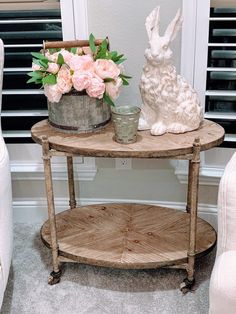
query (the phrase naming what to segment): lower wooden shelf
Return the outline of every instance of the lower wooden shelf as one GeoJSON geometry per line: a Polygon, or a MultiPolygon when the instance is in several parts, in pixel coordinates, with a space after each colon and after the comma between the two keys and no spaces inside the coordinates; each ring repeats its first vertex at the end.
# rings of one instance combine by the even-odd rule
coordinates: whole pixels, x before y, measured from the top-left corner
{"type": "MultiPolygon", "coordinates": [[[[70,209],[56,215],[56,220],[59,251],[59,256],[67,258],[74,261],[95,265],[128,269],[135,269],[154,268],[179,264],[187,262],[187,252],[189,240],[189,224],[190,214],[173,209],[156,206],[139,204],[103,204],[101,205],[92,205],[79,207],[74,209],[70,209]]],[[[216,233],[212,226],[202,219],[198,218],[197,223],[197,249],[196,256],[199,257],[209,252],[214,246],[216,242],[216,233]]],[[[44,243],[49,247],[51,246],[49,221],[46,221],[42,227],[41,234],[44,243]]]]}

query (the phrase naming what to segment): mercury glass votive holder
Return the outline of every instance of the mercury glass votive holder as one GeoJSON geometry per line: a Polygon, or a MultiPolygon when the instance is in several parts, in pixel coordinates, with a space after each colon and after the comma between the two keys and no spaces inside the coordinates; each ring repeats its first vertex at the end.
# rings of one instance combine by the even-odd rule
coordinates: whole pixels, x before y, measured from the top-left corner
{"type": "Polygon", "coordinates": [[[141,109],[139,107],[135,106],[120,106],[118,107],[112,107],[111,109],[113,125],[114,125],[115,137],[115,141],[119,143],[126,144],[128,144],[133,143],[137,141],[137,137],[138,125],[141,109]]]}

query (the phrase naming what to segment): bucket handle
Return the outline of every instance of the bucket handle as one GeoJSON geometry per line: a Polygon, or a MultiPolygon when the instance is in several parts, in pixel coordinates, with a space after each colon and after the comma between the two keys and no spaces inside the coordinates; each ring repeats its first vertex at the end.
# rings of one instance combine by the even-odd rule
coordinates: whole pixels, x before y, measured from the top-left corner
{"type": "MultiPolygon", "coordinates": [[[[64,48],[83,47],[88,47],[89,45],[89,40],[73,40],[71,41],[53,41],[51,42],[47,41],[43,41],[43,52],[45,55],[45,51],[46,49],[55,48],[64,48]]],[[[95,45],[97,46],[101,44],[103,40],[104,39],[96,39],[95,41],[95,45]]],[[[106,38],[108,45],[108,51],[109,49],[109,41],[107,36],[106,38]]]]}

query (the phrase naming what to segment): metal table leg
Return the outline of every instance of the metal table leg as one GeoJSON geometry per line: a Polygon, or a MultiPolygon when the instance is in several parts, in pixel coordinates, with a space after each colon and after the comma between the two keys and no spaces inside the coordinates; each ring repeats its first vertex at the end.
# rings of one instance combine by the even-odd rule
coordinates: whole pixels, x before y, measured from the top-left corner
{"type": "Polygon", "coordinates": [[[52,285],[57,283],[60,282],[61,272],[59,268],[58,251],[58,245],[56,229],[55,212],[54,198],[53,189],[52,179],[51,166],[51,156],[49,152],[49,143],[47,137],[43,137],[42,140],[43,159],[44,163],[45,180],[47,199],[48,210],[48,214],[50,226],[51,244],[53,264],[53,270],[50,274],[48,281],[49,284],[52,285]]]}
{"type": "Polygon", "coordinates": [[[196,241],[197,227],[197,221],[198,199],[199,173],[200,165],[200,151],[201,147],[199,138],[196,138],[193,144],[193,158],[188,162],[190,163],[189,167],[190,175],[189,173],[188,192],[188,196],[187,207],[189,211],[190,215],[189,236],[189,246],[187,254],[188,258],[188,261],[186,269],[187,271],[187,277],[181,285],[181,291],[184,293],[188,292],[194,284],[195,280],[194,276],[195,270],[196,241]]]}
{"type": "Polygon", "coordinates": [[[74,182],[73,165],[73,157],[71,156],[67,156],[67,163],[68,181],[69,195],[70,199],[69,201],[69,205],[71,209],[76,208],[75,191],[74,186],[74,182]]]}

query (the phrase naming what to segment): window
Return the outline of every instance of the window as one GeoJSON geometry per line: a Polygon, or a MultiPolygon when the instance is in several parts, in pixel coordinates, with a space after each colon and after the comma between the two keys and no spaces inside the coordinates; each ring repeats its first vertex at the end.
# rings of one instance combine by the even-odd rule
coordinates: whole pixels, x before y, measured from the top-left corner
{"type": "MultiPolygon", "coordinates": [[[[47,117],[47,109],[46,98],[41,90],[38,90],[35,85],[26,85],[25,82],[26,78],[25,73],[31,70],[32,57],[30,51],[39,51],[42,46],[42,41],[47,34],[49,40],[61,40],[63,31],[63,40],[88,39],[86,8],[86,0],[69,0],[29,1],[25,0],[21,1],[0,1],[0,39],[2,35],[9,39],[8,34],[17,34],[21,29],[21,37],[25,31],[26,38],[15,38],[15,42],[5,41],[5,55],[6,53],[4,74],[16,73],[23,73],[22,80],[18,79],[19,84],[25,84],[22,88],[16,86],[15,78],[17,77],[12,74],[12,79],[5,82],[11,86],[8,86],[3,91],[3,109],[1,115],[2,124],[4,125],[4,133],[10,157],[10,164],[13,181],[17,181],[20,185],[25,183],[31,185],[32,181],[36,182],[44,179],[43,166],[41,155],[41,149],[38,144],[33,144],[30,133],[31,125],[47,117]],[[38,34],[37,41],[33,33],[38,34]],[[36,24],[39,29],[35,30],[36,24]]],[[[93,180],[96,174],[95,158],[90,158],[76,157],[74,160],[75,180],[93,180]]],[[[66,164],[64,160],[54,158],[52,165],[56,180],[66,181],[66,164]]],[[[23,204],[22,208],[27,208],[25,194],[19,202],[23,204]]],[[[40,200],[33,201],[36,206],[40,206],[40,200]]],[[[18,200],[14,200],[15,204],[19,204],[18,200]]],[[[20,190],[25,188],[20,187],[20,190]]]]}
{"type": "MultiPolygon", "coordinates": [[[[218,185],[226,164],[228,162],[235,150],[228,147],[236,148],[236,132],[233,133],[235,113],[236,109],[236,90],[229,90],[227,85],[219,85],[221,80],[211,80],[209,72],[219,72],[218,76],[223,72],[234,72],[234,61],[230,60],[231,67],[227,58],[220,59],[216,57],[228,50],[233,51],[236,44],[233,42],[224,43],[220,42],[213,42],[217,39],[212,38],[213,27],[216,21],[222,25],[229,25],[223,19],[227,17],[221,16],[212,16],[214,10],[223,12],[222,8],[227,8],[223,10],[236,7],[236,0],[183,0],[183,14],[184,18],[182,30],[181,69],[181,73],[194,87],[197,91],[199,95],[201,103],[205,110],[205,117],[224,125],[230,122],[232,127],[226,129],[225,141],[222,147],[201,153],[200,184],[205,185],[218,185]],[[224,95],[220,94],[224,91],[224,95]]],[[[175,172],[181,183],[187,183],[187,164],[183,161],[178,161],[175,172]]],[[[227,15],[229,20],[231,16],[227,15]]]]}
{"type": "Polygon", "coordinates": [[[0,37],[3,40],[5,48],[5,56],[2,103],[2,126],[4,138],[7,143],[13,143],[32,142],[30,132],[31,126],[40,120],[47,117],[47,102],[42,90],[35,85],[25,83],[29,77],[25,74],[31,70],[32,60],[31,51],[39,51],[42,47],[43,40],[62,40],[62,32],[60,6],[58,1],[27,1],[11,3],[14,1],[0,1],[0,22],[1,26],[0,37]]]}
{"type": "Polygon", "coordinates": [[[206,92],[205,116],[221,124],[225,129],[227,135],[226,139],[228,139],[224,145],[236,147],[236,38],[236,1],[229,3],[230,7],[226,7],[226,4],[222,1],[211,1],[209,21],[208,59],[207,69],[206,92]]]}
{"type": "Polygon", "coordinates": [[[188,1],[184,0],[185,22],[185,30],[183,30],[183,50],[182,59],[187,63],[182,65],[182,72],[191,82],[199,93],[201,102],[205,110],[205,117],[220,124],[225,128],[226,134],[225,141],[223,146],[228,147],[236,147],[236,42],[235,38],[236,32],[236,0],[197,0],[188,1]],[[188,69],[189,63],[192,70],[188,69]],[[189,43],[191,43],[191,47],[189,50],[189,43]]]}

